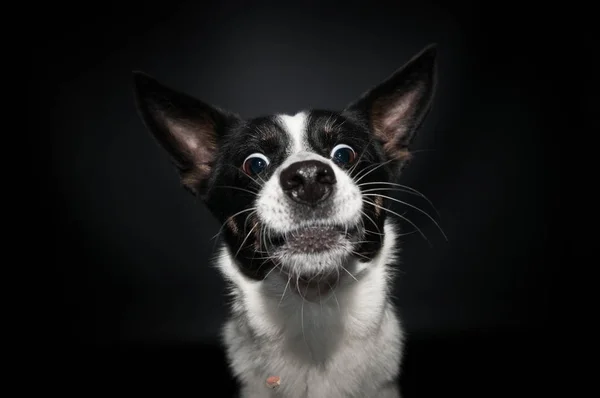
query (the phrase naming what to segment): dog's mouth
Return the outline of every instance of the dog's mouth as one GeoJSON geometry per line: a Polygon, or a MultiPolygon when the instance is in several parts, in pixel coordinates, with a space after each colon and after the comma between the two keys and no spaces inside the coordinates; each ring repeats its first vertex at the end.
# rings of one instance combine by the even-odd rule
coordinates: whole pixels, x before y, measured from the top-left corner
{"type": "Polygon", "coordinates": [[[358,239],[359,231],[358,227],[348,227],[336,225],[317,225],[311,225],[303,226],[283,234],[274,234],[269,237],[268,242],[271,247],[282,254],[291,255],[316,255],[335,250],[343,249],[349,246],[358,239]]]}
{"type": "Polygon", "coordinates": [[[292,290],[302,295],[305,299],[316,300],[324,297],[338,285],[340,281],[345,280],[346,274],[341,271],[361,240],[363,234],[360,225],[349,227],[339,225],[317,224],[301,226],[284,234],[272,234],[266,238],[270,255],[278,263],[280,272],[276,274],[282,277],[292,290]]]}

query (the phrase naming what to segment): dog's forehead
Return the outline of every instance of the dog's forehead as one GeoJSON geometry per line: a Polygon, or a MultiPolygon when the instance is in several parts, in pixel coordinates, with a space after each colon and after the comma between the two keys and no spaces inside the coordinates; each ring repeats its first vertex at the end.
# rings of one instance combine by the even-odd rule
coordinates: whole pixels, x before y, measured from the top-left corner
{"type": "Polygon", "coordinates": [[[245,129],[248,135],[240,136],[239,144],[244,148],[246,143],[252,142],[258,145],[256,149],[262,150],[274,157],[276,152],[280,156],[288,157],[294,154],[305,153],[315,153],[326,157],[335,144],[341,139],[358,144],[364,140],[363,135],[368,134],[354,127],[352,122],[340,113],[324,110],[310,110],[308,111],[301,111],[294,114],[278,114],[252,119],[246,124],[245,129]]]}
{"type": "Polygon", "coordinates": [[[285,133],[289,138],[289,152],[295,153],[310,150],[310,146],[308,142],[307,125],[308,118],[307,112],[300,112],[292,116],[290,115],[278,115],[278,119],[285,133]]]}
{"type": "Polygon", "coordinates": [[[281,126],[289,141],[289,150],[291,153],[320,151],[333,143],[343,132],[342,127],[346,120],[338,113],[330,111],[324,111],[315,110],[299,112],[293,115],[278,115],[277,118],[281,126]]]}

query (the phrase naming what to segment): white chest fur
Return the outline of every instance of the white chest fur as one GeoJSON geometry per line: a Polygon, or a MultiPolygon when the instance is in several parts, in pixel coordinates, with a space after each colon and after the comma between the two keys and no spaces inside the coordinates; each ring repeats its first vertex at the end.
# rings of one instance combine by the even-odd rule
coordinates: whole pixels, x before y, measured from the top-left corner
{"type": "Polygon", "coordinates": [[[220,259],[219,267],[232,286],[233,301],[232,316],[225,326],[223,336],[231,369],[242,383],[242,397],[336,398],[349,397],[399,397],[396,378],[399,374],[403,344],[401,324],[389,299],[391,265],[394,261],[393,250],[395,235],[391,225],[385,225],[386,236],[381,253],[370,263],[361,267],[365,270],[358,281],[353,280],[336,288],[334,293],[314,302],[304,300],[300,295],[288,290],[284,296],[285,283],[279,285],[276,280],[280,276],[273,274],[269,283],[251,281],[241,276],[225,250],[220,259]],[[269,376],[278,376],[281,384],[273,390],[265,382],[269,376]]]}

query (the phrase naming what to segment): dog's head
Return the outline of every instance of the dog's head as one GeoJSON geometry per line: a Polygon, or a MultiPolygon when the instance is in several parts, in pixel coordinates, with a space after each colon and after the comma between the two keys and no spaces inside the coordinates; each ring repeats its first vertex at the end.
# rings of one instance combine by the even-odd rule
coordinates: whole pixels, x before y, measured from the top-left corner
{"type": "Polygon", "coordinates": [[[388,199],[375,193],[395,179],[410,157],[408,148],[415,132],[428,112],[435,88],[435,46],[429,46],[383,82],[366,93],[342,111],[310,110],[291,115],[278,115],[246,119],[171,89],[142,73],[134,72],[137,104],[145,124],[172,159],[179,172],[183,186],[202,200],[223,226],[223,237],[240,270],[249,278],[260,281],[274,268],[303,281],[337,271],[351,262],[366,264],[375,257],[381,248],[388,199]]]}

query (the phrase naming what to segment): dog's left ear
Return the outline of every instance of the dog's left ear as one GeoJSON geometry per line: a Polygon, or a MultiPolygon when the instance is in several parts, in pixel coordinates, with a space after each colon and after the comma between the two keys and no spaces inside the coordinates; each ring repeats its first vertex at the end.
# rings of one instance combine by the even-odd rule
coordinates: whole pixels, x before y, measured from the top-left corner
{"type": "Polygon", "coordinates": [[[397,160],[402,166],[409,157],[408,147],[430,108],[437,80],[436,71],[437,44],[431,44],[425,48],[383,82],[366,93],[346,108],[345,112],[352,114],[368,122],[371,130],[377,140],[381,142],[388,158],[393,161],[397,160]]]}

